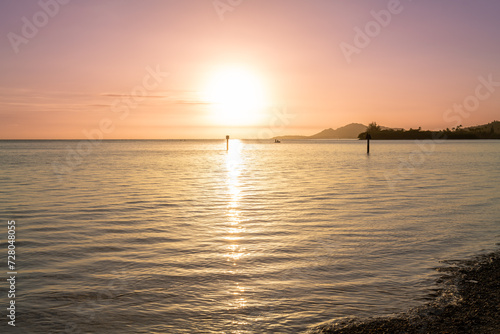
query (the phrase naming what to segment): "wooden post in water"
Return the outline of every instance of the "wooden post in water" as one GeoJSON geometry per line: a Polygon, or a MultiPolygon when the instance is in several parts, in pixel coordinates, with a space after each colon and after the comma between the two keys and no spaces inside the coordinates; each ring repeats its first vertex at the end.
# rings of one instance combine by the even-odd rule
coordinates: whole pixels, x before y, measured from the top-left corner
{"type": "Polygon", "coordinates": [[[229,135],[226,135],[226,149],[228,152],[229,146],[229,135]]]}
{"type": "Polygon", "coordinates": [[[367,155],[371,154],[370,153],[370,142],[371,136],[368,132],[366,136],[367,144],[367,155]]]}

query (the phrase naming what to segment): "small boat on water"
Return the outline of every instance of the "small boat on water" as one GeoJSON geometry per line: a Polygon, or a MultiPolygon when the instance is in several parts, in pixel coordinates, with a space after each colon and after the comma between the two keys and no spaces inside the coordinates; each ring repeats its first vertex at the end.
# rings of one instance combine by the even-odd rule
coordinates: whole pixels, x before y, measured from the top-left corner
{"type": "Polygon", "coordinates": [[[281,141],[277,139],[275,139],[275,143],[281,143],[281,141]]]}

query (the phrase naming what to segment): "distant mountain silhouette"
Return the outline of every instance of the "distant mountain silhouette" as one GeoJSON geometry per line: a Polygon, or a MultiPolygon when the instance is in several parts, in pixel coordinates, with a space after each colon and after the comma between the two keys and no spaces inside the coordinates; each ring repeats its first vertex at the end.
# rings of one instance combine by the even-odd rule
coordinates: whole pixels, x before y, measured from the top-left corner
{"type": "MultiPolygon", "coordinates": [[[[462,139],[500,139],[500,121],[493,121],[491,123],[464,128],[460,125],[455,128],[435,131],[416,129],[405,130],[402,128],[391,128],[377,125],[378,130],[372,134],[372,139],[431,139],[435,138],[462,139]]],[[[310,136],[288,135],[275,137],[271,139],[285,140],[290,139],[365,139],[368,126],[357,123],[352,123],[336,129],[329,128],[310,136]]]]}
{"type": "Polygon", "coordinates": [[[352,123],[345,126],[334,129],[330,128],[322,131],[316,134],[309,136],[281,136],[275,137],[272,139],[356,139],[360,133],[367,131],[367,126],[362,124],[356,123],[352,123]]]}

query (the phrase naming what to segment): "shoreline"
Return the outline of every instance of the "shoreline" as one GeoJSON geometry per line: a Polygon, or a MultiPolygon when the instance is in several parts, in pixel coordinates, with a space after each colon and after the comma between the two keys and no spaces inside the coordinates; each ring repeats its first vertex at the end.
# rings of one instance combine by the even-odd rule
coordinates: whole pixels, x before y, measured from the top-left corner
{"type": "Polygon", "coordinates": [[[436,281],[439,289],[432,296],[433,300],[421,306],[394,315],[364,319],[354,318],[345,318],[324,323],[309,329],[308,334],[342,334],[387,333],[475,333],[495,334],[499,333],[500,323],[500,249],[493,252],[476,256],[470,259],[454,261],[443,261],[447,265],[435,269],[442,274],[436,281]]]}

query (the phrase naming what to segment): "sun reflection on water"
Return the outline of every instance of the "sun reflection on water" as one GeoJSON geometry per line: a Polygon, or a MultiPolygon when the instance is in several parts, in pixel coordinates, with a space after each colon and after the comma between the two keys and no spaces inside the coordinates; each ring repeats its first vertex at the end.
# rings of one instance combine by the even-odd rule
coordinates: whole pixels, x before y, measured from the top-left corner
{"type": "MultiPolygon", "coordinates": [[[[225,256],[227,260],[233,268],[232,273],[235,273],[238,268],[238,263],[245,255],[244,249],[241,244],[243,239],[242,234],[245,230],[241,223],[241,208],[240,204],[241,196],[241,186],[240,179],[243,167],[243,159],[242,155],[243,147],[243,143],[239,140],[232,139],[229,143],[229,149],[226,156],[226,169],[227,173],[226,182],[229,197],[227,205],[227,227],[225,231],[224,239],[228,242],[227,249],[225,256]]],[[[236,287],[232,283],[229,293],[235,297],[230,303],[232,308],[244,308],[248,302],[244,297],[245,288],[241,286],[235,281],[236,287]]]]}
{"type": "Polygon", "coordinates": [[[230,198],[228,205],[228,220],[231,225],[238,225],[240,222],[240,211],[239,203],[241,195],[241,188],[239,180],[243,163],[242,154],[242,148],[243,144],[238,140],[231,140],[229,146],[226,158],[226,162],[227,176],[226,181],[230,198]]]}

